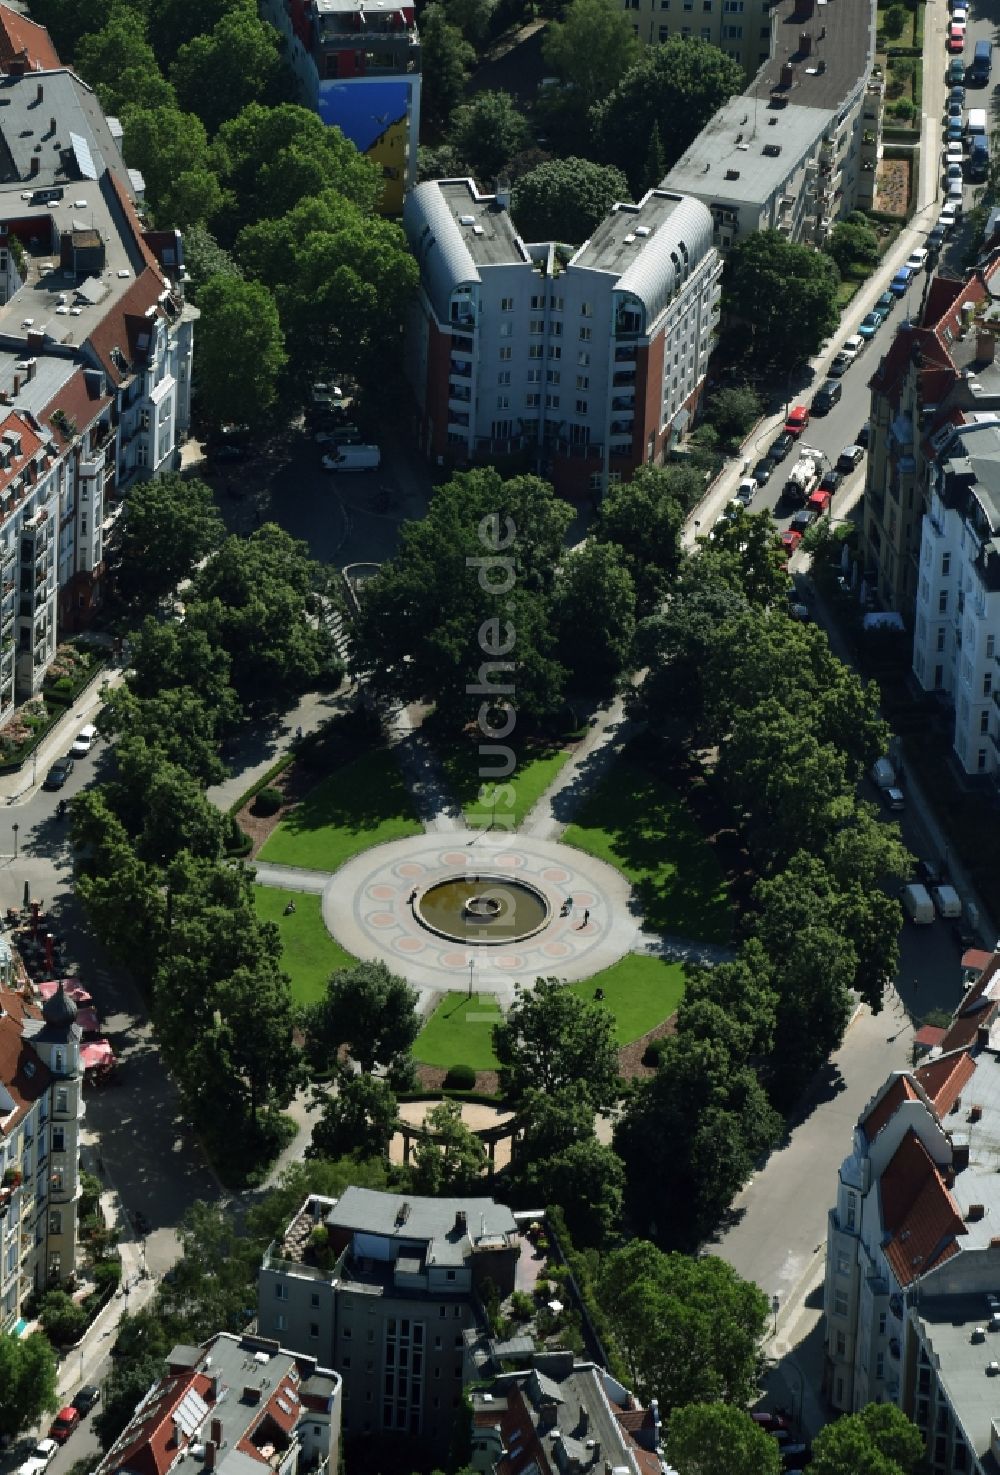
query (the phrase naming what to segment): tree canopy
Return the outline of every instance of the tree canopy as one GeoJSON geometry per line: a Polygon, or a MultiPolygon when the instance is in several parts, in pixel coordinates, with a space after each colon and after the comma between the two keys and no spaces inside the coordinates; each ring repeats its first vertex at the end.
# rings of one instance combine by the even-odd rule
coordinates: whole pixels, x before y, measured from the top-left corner
{"type": "Polygon", "coordinates": [[[384,963],[358,961],[349,968],[338,969],[330,977],[324,997],[307,1010],[305,1021],[306,1045],[310,1059],[320,1068],[329,1068],[341,1046],[346,1046],[363,1071],[371,1073],[378,1064],[387,1067],[408,1052],[419,1030],[419,1021],[415,1008],[417,995],[404,979],[390,972],[384,963]]]}
{"type": "Polygon", "coordinates": [[[758,361],[791,368],[817,353],[823,341],[835,331],[839,320],[836,297],[839,278],[837,267],[826,254],[788,240],[776,230],[770,229],[742,237],[727,254],[723,279],[723,306],[727,316],[744,324],[749,332],[751,350],[758,361]]]}
{"type": "Polygon", "coordinates": [[[170,473],[136,485],[128,497],[118,579],[119,590],[141,613],[155,609],[161,601],[176,594],[180,582],[191,576],[199,562],[222,543],[225,528],[215,506],[212,490],[199,480],[170,473]]]}
{"type": "Polygon", "coordinates": [[[820,1475],[919,1475],[925,1467],[926,1451],[923,1435],[902,1410],[892,1404],[871,1404],[856,1414],[846,1415],[827,1425],[818,1433],[813,1445],[813,1469],[820,1475]]]}
{"type": "Polygon", "coordinates": [[[530,138],[529,123],[510,94],[503,91],[482,91],[453,110],[449,135],[451,144],[481,185],[488,187],[507,166],[516,154],[528,145],[530,138]]]}
{"type": "Polygon", "coordinates": [[[217,426],[229,423],[264,422],[278,399],[279,387],[287,359],[278,309],[272,294],[263,284],[228,275],[212,278],[199,291],[200,320],[197,377],[199,403],[208,422],[217,426]]]}
{"type": "Polygon", "coordinates": [[[623,10],[612,0],[571,0],[565,11],[564,19],[549,24],[543,45],[544,58],[572,92],[574,104],[582,113],[608,96],[639,58],[643,49],[634,33],[628,12],[623,10]]]}
{"type": "Polygon", "coordinates": [[[675,1408],[671,1415],[665,1443],[667,1458],[679,1475],[716,1475],[724,1469],[728,1475],[779,1475],[782,1468],[780,1447],[775,1439],[755,1423],[743,1409],[720,1403],[701,1403],[675,1408]]]}
{"type": "Polygon", "coordinates": [[[613,1015],[598,1004],[586,1002],[565,988],[557,979],[537,979],[533,989],[521,993],[503,1021],[493,1027],[494,1051],[499,1063],[502,1088],[515,1104],[524,1100],[529,1092],[539,1090],[554,1094],[579,1083],[584,1088],[590,1107],[596,1111],[610,1106],[618,1094],[619,1084],[613,1015]]]}
{"type": "Polygon", "coordinates": [[[0,1334],[0,1435],[12,1440],[58,1407],[56,1399],[57,1361],[52,1345],[42,1333],[37,1331],[23,1338],[7,1333],[0,1334]]]}
{"type": "Polygon", "coordinates": [[[280,33],[258,15],[256,5],[251,3],[226,11],[211,30],[202,29],[179,48],[169,74],[181,108],[199,116],[210,134],[250,104],[290,101],[294,93],[294,81],[282,58],[280,33]]]}

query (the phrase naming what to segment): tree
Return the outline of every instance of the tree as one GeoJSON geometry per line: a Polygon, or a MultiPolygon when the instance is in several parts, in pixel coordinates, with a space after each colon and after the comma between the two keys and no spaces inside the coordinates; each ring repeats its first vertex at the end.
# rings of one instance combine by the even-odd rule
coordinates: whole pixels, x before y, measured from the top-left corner
{"type": "Polygon", "coordinates": [[[242,278],[242,272],[229,252],[220,246],[214,235],[202,224],[196,222],[188,226],[184,233],[185,266],[188,274],[185,293],[191,301],[197,303],[201,288],[213,277],[225,277],[242,278]]]}
{"type": "Polygon", "coordinates": [[[880,247],[878,235],[868,219],[861,212],[854,212],[845,219],[837,223],[831,231],[824,247],[827,254],[833,259],[842,275],[846,275],[854,266],[871,268],[879,261],[880,247]]]}
{"type": "Polygon", "coordinates": [[[707,416],[723,440],[738,441],[744,437],[760,417],[763,411],[763,403],[758,393],[750,385],[717,389],[708,401],[707,416]]]}
{"type": "Polygon", "coordinates": [[[181,108],[200,116],[209,133],[215,133],[221,124],[236,117],[244,107],[256,103],[277,103],[291,100],[294,90],[291,74],[281,59],[281,34],[271,25],[258,17],[255,6],[246,6],[223,15],[211,31],[202,31],[180,48],[169,74],[181,108]]]}
{"type": "Polygon", "coordinates": [[[277,400],[279,382],[287,360],[277,306],[269,290],[259,282],[245,281],[229,275],[211,279],[199,291],[198,401],[207,419],[213,424],[263,422],[277,400]]]}
{"type": "Polygon", "coordinates": [[[57,1359],[51,1344],[41,1332],[35,1332],[23,1339],[9,1333],[0,1333],[0,1435],[11,1441],[58,1407],[56,1397],[57,1359]]]}
{"type": "Polygon", "coordinates": [[[782,1467],[780,1448],[776,1440],[756,1424],[744,1410],[726,1404],[702,1403],[675,1408],[671,1415],[665,1443],[667,1458],[680,1475],[715,1475],[723,1469],[730,1475],[779,1475],[782,1467]]]}
{"type": "Polygon", "coordinates": [[[36,23],[47,27],[64,63],[75,56],[81,37],[86,33],[91,33],[104,29],[118,0],[34,0],[31,9],[31,17],[36,23]]]}
{"type": "Polygon", "coordinates": [[[475,62],[475,50],[463,37],[459,28],[451,23],[444,5],[431,0],[422,13],[420,28],[423,90],[426,102],[425,111],[428,120],[439,128],[446,128],[454,110],[462,99],[466,80],[475,62]]]}
{"type": "Polygon", "coordinates": [[[521,237],[530,242],[553,240],[578,244],[588,238],[617,202],[630,200],[628,181],[619,169],[576,157],[550,160],[519,178],[512,192],[511,212],[521,237]]]}
{"type": "Polygon", "coordinates": [[[216,1029],[214,1038],[216,1058],[232,1082],[239,1082],[250,1123],[257,1124],[263,1109],[287,1106],[299,1081],[299,1053],[293,1042],[293,1011],[289,978],[264,956],[255,963],[235,970],[219,983],[216,993],[216,1029]]]}
{"type": "Polygon", "coordinates": [[[447,16],[452,25],[456,26],[467,41],[477,51],[482,51],[488,39],[497,7],[497,0],[444,0],[447,16]]]}
{"type": "Polygon", "coordinates": [[[666,170],[672,167],[720,106],[744,87],[741,65],[707,42],[677,36],[658,46],[646,48],[617,84],[591,108],[592,125],[602,158],[621,167],[637,191],[649,185],[643,174],[649,160],[650,138],[658,128],[666,170]]]}
{"type": "Polygon", "coordinates": [[[642,49],[626,13],[611,0],[571,0],[563,21],[551,23],[547,29],[543,46],[544,59],[572,91],[575,103],[582,113],[608,96],[638,59],[642,49]]]}
{"type": "Polygon", "coordinates": [[[119,114],[129,106],[149,109],[176,106],[173,89],[161,74],[153,51],[147,39],[145,18],[140,11],[124,4],[112,9],[104,26],[99,30],[87,29],[76,50],[75,61],[77,69],[86,82],[95,89],[105,112],[119,114]]]}
{"type": "Polygon", "coordinates": [[[322,195],[301,200],[279,219],[269,219],[244,229],[237,242],[236,255],[247,275],[273,288],[291,358],[309,362],[315,369],[352,373],[370,382],[379,380],[383,389],[386,378],[398,371],[406,313],[417,282],[417,267],[398,224],[365,213],[349,200],[327,188],[322,195]]]}
{"type": "Polygon", "coordinates": [[[744,1408],[757,1394],[762,1341],[768,1323],[769,1301],[759,1287],[742,1279],[731,1267],[713,1255],[694,1258],[678,1254],[663,1254],[647,1241],[637,1240],[605,1257],[598,1273],[597,1291],[599,1302],[629,1371],[636,1392],[643,1401],[658,1398],[661,1417],[669,1419],[676,1408],[685,1404],[722,1402],[744,1408]]]}
{"type": "Polygon", "coordinates": [[[181,47],[199,35],[210,33],[222,18],[230,13],[248,10],[247,0],[157,0],[149,7],[149,33],[155,51],[163,66],[173,61],[181,47]]]}
{"type": "Polygon", "coordinates": [[[190,577],[199,562],[222,543],[225,527],[216,509],[211,489],[199,480],[185,478],[176,473],[170,473],[136,485],[128,498],[118,583],[121,593],[141,610],[151,611],[164,599],[175,594],[180,582],[190,577]]]}
{"type": "Polygon", "coordinates": [[[387,1157],[391,1137],[396,1128],[398,1105],[395,1095],[386,1082],[371,1075],[341,1070],[337,1072],[335,1093],[323,1093],[321,1116],[314,1126],[306,1156],[333,1158],[355,1155],[362,1158],[387,1157]]]}
{"type": "Polygon", "coordinates": [[[227,771],[219,755],[219,742],[226,727],[233,724],[226,717],[239,711],[234,694],[226,689],[221,695],[232,699],[232,707],[210,706],[193,692],[182,688],[166,690],[159,695],[142,701],[124,684],[108,691],[100,717],[100,731],[107,736],[134,736],[140,738],[148,749],[160,755],[165,762],[181,765],[202,787],[222,783],[227,771]]]}
{"type": "Polygon", "coordinates": [[[115,778],[105,787],[112,806],[127,831],[136,859],[154,866],[168,862],[182,851],[211,862],[222,856],[229,830],[226,816],[207,800],[199,783],[183,766],[166,761],[158,751],[149,749],[141,738],[132,733],[116,744],[117,770],[115,778]]]}
{"type": "Polygon", "coordinates": [[[66,1347],[77,1341],[87,1324],[87,1313],[66,1291],[55,1289],[44,1293],[39,1306],[39,1318],[46,1336],[55,1346],[66,1347]]]}
{"type": "Polygon", "coordinates": [[[477,1190],[486,1168],[487,1154],[484,1144],[463,1122],[460,1103],[446,1099],[430,1110],[425,1117],[424,1126],[428,1135],[421,1136],[415,1148],[412,1172],[413,1191],[431,1196],[471,1194],[477,1190]]]}
{"type": "Polygon", "coordinates": [[[604,496],[595,533],[598,538],[619,546],[636,591],[637,613],[643,617],[659,607],[680,566],[681,552],[680,538],[685,515],[701,496],[705,485],[696,474],[685,468],[644,466],[637,469],[630,482],[610,486],[604,496]]]}
{"type": "Polygon", "coordinates": [[[487,184],[499,176],[518,152],[527,146],[530,136],[529,124],[509,93],[502,91],[484,91],[476,94],[470,101],[455,108],[452,114],[449,138],[458,155],[465,160],[471,172],[481,184],[487,184]]]}
{"type": "Polygon", "coordinates": [[[836,299],[839,274],[833,261],[821,252],[786,239],[776,230],[770,229],[742,237],[727,255],[723,280],[723,310],[730,318],[743,322],[749,330],[753,355],[762,363],[791,367],[811,357],[835,330],[839,321],[836,299]]]}
{"type": "MultiPolygon", "coordinates": [[[[502,737],[511,730],[507,708],[542,723],[560,710],[566,674],[555,658],[549,607],[554,577],[572,510],[537,476],[517,476],[504,481],[494,469],[479,469],[457,474],[434,494],[425,518],[402,526],[398,554],[363,586],[360,615],[352,631],[357,665],[370,673],[370,686],[380,699],[393,701],[434,700],[441,721],[456,731],[477,720],[502,737]]],[[[510,768],[495,768],[487,777],[508,776],[510,768]]]]}
{"type": "Polygon", "coordinates": [[[329,1068],[342,1044],[347,1046],[353,1059],[369,1074],[380,1064],[387,1067],[398,1057],[408,1052],[419,1030],[419,1020],[415,1009],[417,994],[401,977],[390,972],[384,963],[358,961],[351,967],[336,970],[329,979],[324,998],[306,1010],[305,1025],[307,1055],[317,1068],[329,1068]]]}
{"type": "Polygon", "coordinates": [[[615,545],[591,540],[564,556],[557,573],[553,599],[553,615],[559,634],[558,655],[578,690],[602,694],[610,692],[632,658],[635,629],[635,589],[621,552],[615,545]]]}
{"type": "Polygon", "coordinates": [[[899,40],[902,36],[906,21],[906,14],[904,6],[900,4],[893,4],[888,7],[882,18],[882,25],[885,38],[892,41],[899,40]]]}
{"type": "MultiPolygon", "coordinates": [[[[754,1069],[731,1054],[721,1033],[726,1011],[717,1008],[710,1036],[703,1037],[691,1030],[667,1038],[656,1075],[631,1096],[615,1131],[614,1146],[626,1165],[627,1205],[634,1227],[667,1244],[692,1251],[716,1226],[735,1194],[749,1178],[758,1159],[776,1140],[782,1121],[772,1107],[754,1069]]],[[[738,1044],[745,1046],[745,1031],[738,1031],[738,1044]]]]}
{"type": "Polygon", "coordinates": [[[210,640],[206,631],[187,623],[160,622],[150,615],[132,637],[131,664],[128,680],[129,688],[138,698],[150,701],[174,689],[199,698],[207,706],[216,705],[223,709],[230,721],[236,720],[238,708],[228,715],[233,696],[230,687],[231,661],[225,650],[210,640]]]}
{"type": "Polygon", "coordinates": [[[816,1437],[813,1447],[813,1467],[818,1475],[917,1475],[925,1468],[926,1452],[923,1435],[902,1410],[892,1404],[870,1404],[858,1413],[844,1416],[825,1426],[816,1437]]]}
{"type": "Polygon", "coordinates": [[[655,188],[662,180],[667,171],[666,162],[666,154],[663,144],[659,121],[652,126],[644,168],[644,172],[640,188],[655,188]]]}
{"type": "Polygon", "coordinates": [[[207,135],[201,120],[193,113],[184,113],[173,107],[146,109],[131,107],[124,114],[124,151],[129,164],[142,172],[146,188],[145,199],[161,225],[185,228],[185,266],[189,265],[189,239],[186,229],[217,214],[222,204],[222,188],[211,165],[207,135]]]}
{"type": "Polygon", "coordinates": [[[500,1068],[501,1088],[516,1106],[526,1098],[528,1091],[541,1090],[554,1095],[575,1083],[582,1083],[592,1108],[599,1111],[611,1105],[620,1091],[613,1015],[598,1004],[588,1003],[566,989],[558,980],[538,978],[533,989],[521,993],[503,1021],[493,1028],[493,1046],[500,1068]]]}
{"type": "Polygon", "coordinates": [[[231,664],[231,684],[242,701],[260,708],[323,683],[336,683],[342,673],[329,621],[339,606],[326,571],[308,556],[307,546],[274,524],[266,524],[248,538],[229,537],[195,575],[186,622],[206,634],[211,645],[223,648],[231,664]]]}
{"type": "Polygon", "coordinates": [[[559,1204],[574,1242],[582,1248],[604,1249],[616,1233],[621,1220],[625,1181],[625,1166],[612,1148],[599,1142],[591,1130],[590,1136],[572,1143],[551,1157],[530,1164],[521,1181],[528,1201],[534,1204],[549,1202],[559,1204]]]}
{"type": "Polygon", "coordinates": [[[168,1322],[178,1322],[196,1345],[221,1330],[242,1331],[254,1313],[255,1298],[253,1291],[262,1246],[243,1230],[235,1217],[218,1205],[197,1201],[185,1212],[178,1229],[183,1253],[174,1266],[169,1282],[164,1282],[158,1290],[159,1311],[168,1322]]]}
{"type": "Polygon", "coordinates": [[[227,196],[227,208],[218,223],[219,239],[229,247],[243,227],[260,219],[282,217],[304,199],[317,197],[330,190],[352,202],[365,215],[372,213],[382,193],[381,172],[335,127],[328,127],[314,111],[290,103],[269,107],[254,103],[244,108],[237,116],[222,125],[213,143],[213,157],[227,196]]]}

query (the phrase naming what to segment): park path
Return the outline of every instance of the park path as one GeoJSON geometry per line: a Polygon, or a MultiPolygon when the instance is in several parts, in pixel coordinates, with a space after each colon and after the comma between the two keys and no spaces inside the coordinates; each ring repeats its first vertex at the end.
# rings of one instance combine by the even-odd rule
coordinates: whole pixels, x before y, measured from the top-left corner
{"type": "Polygon", "coordinates": [[[642,931],[632,951],[636,954],[659,957],[665,960],[690,963],[695,965],[714,966],[732,960],[735,956],[735,949],[729,945],[704,942],[681,936],[669,934],[658,934],[642,931]]]}
{"type": "Polygon", "coordinates": [[[331,879],[331,872],[277,863],[271,863],[254,860],[247,862],[248,867],[254,870],[257,883],[265,886],[321,895],[331,879]]]}
{"type": "Polygon", "coordinates": [[[387,725],[390,745],[394,747],[398,764],[420,821],[428,833],[449,833],[466,830],[464,817],[451,792],[438,754],[414,721],[412,707],[399,708],[387,725]]]}
{"type": "Polygon", "coordinates": [[[522,833],[543,839],[558,839],[617,759],[627,743],[640,729],[640,725],[625,717],[624,698],[618,697],[606,707],[598,710],[586,735],[552,782],[525,817],[519,828],[522,833]]]}

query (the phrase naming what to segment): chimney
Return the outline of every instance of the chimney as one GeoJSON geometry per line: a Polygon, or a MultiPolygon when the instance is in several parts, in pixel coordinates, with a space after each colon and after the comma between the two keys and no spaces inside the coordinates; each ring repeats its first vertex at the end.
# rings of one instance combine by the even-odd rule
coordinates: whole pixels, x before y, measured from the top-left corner
{"type": "Polygon", "coordinates": [[[49,134],[54,137],[57,127],[57,121],[54,115],[50,117],[49,134]]]}
{"type": "Polygon", "coordinates": [[[812,38],[810,32],[801,32],[799,36],[799,54],[804,57],[810,56],[812,49],[812,38]]]}
{"type": "Polygon", "coordinates": [[[210,1423],[210,1440],[217,1447],[222,1445],[223,1441],[223,1428],[221,1419],[217,1417],[213,1417],[210,1423]]]}
{"type": "Polygon", "coordinates": [[[454,1223],[454,1232],[464,1234],[467,1229],[467,1213],[463,1210],[457,1210],[454,1223]]]}
{"type": "Polygon", "coordinates": [[[800,20],[810,19],[813,15],[815,10],[815,0],[797,0],[795,11],[795,19],[800,20]]]}
{"type": "Polygon", "coordinates": [[[970,1123],[979,1121],[982,1116],[982,1105],[974,1103],[969,1106],[968,1120],[970,1123]]]}
{"type": "Polygon", "coordinates": [[[585,1405],[581,1403],[579,1414],[578,1429],[583,1434],[587,1434],[589,1427],[589,1416],[588,1411],[585,1405]]]}
{"type": "Polygon", "coordinates": [[[985,1212],[984,1205],[980,1203],[973,1203],[969,1205],[965,1215],[966,1222],[977,1222],[983,1219],[985,1212]]]}
{"type": "Polygon", "coordinates": [[[39,169],[39,160],[36,155],[32,155],[29,166],[29,179],[37,176],[39,169]]]}
{"type": "Polygon", "coordinates": [[[36,96],[36,103],[39,104],[42,102],[44,95],[44,89],[43,84],[40,80],[37,85],[36,96]]]}
{"type": "Polygon", "coordinates": [[[600,1441],[595,1441],[592,1454],[591,1464],[595,1466],[600,1463],[602,1452],[600,1441]]]}
{"type": "Polygon", "coordinates": [[[557,1406],[554,1401],[549,1400],[540,1404],[539,1409],[539,1428],[543,1430],[550,1430],[556,1426],[557,1414],[557,1406]]]}
{"type": "Polygon", "coordinates": [[[210,1441],[205,1445],[204,1464],[204,1469],[210,1471],[215,1469],[217,1448],[214,1442],[210,1441]]]}
{"type": "Polygon", "coordinates": [[[787,62],[782,65],[780,79],[780,87],[787,90],[792,87],[794,79],[794,68],[791,62],[787,62]]]}
{"type": "Polygon", "coordinates": [[[13,379],[13,396],[15,397],[19,394],[21,386],[21,376],[18,374],[14,374],[13,379]]]}
{"type": "Polygon", "coordinates": [[[976,363],[985,365],[994,362],[995,356],[995,339],[992,334],[978,331],[976,343],[976,363]]]}
{"type": "Polygon", "coordinates": [[[498,209],[509,210],[511,197],[511,188],[509,180],[501,179],[496,182],[495,191],[495,198],[498,209]]]}
{"type": "Polygon", "coordinates": [[[977,1029],[976,1038],[977,1047],[984,1049],[989,1047],[989,1028],[984,1026],[977,1029]]]}

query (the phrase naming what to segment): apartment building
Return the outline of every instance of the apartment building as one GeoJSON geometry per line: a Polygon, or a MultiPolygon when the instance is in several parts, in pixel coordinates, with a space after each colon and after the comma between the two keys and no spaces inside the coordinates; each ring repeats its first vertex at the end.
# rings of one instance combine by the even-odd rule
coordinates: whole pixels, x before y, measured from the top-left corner
{"type": "Polygon", "coordinates": [[[753,76],[761,65],[769,59],[772,36],[771,18],[773,13],[769,0],[623,0],[637,38],[650,45],[657,45],[675,37],[701,39],[716,46],[741,65],[748,76],[753,76]]]}
{"type": "Polygon", "coordinates": [[[969,988],[944,1037],[918,1069],[893,1074],[867,1105],[855,1128],[853,1148],[840,1169],[836,1203],[829,1215],[825,1293],[827,1392],[835,1408],[854,1411],[874,1401],[896,1401],[924,1432],[934,1475],[994,1475],[1000,1459],[1000,1409],[992,1380],[1000,1374],[1000,1079],[1000,952],[995,952],[969,988]]]}
{"type": "Polygon", "coordinates": [[[643,463],[658,464],[689,423],[699,401],[719,316],[721,261],[712,244],[712,219],[703,204],[666,190],[650,190],[637,205],[617,204],[585,244],[567,258],[553,243],[527,244],[516,234],[506,193],[482,195],[471,179],[421,183],[405,201],[403,225],[420,267],[420,285],[409,327],[405,363],[418,405],[418,441],[435,464],[460,466],[500,460],[542,473],[567,497],[598,495],[608,484],[626,480],[643,463]]]}
{"type": "MultiPolygon", "coordinates": [[[[129,485],[179,464],[179,444],[189,429],[194,311],[183,303],[183,247],[177,232],[144,230],[134,204],[135,185],[94,94],[67,69],[38,70],[52,58],[25,53],[25,38],[17,31],[20,49],[1,85],[0,135],[7,164],[0,180],[0,720],[40,688],[60,634],[85,627],[102,600],[110,545],[129,485]]],[[[14,24],[6,7],[0,6],[0,36],[9,39],[14,24]]]]}
{"type": "Polygon", "coordinates": [[[480,1327],[485,1319],[479,1294],[488,1278],[503,1298],[515,1288],[520,1241],[512,1211],[488,1198],[434,1199],[404,1196],[351,1187],[337,1200],[314,1195],[307,1199],[280,1240],[268,1247],[259,1277],[258,1327],[262,1333],[335,1369],[343,1380],[343,1429],[347,1438],[390,1433],[417,1439],[439,1459],[446,1454],[463,1389],[467,1330],[480,1327]]]}
{"type": "Polygon", "coordinates": [[[883,79],[874,73],[875,5],[868,0],[819,5],[816,0],[781,0],[769,13],[773,47],[745,92],[722,106],[666,176],[662,188],[700,200],[712,214],[715,246],[724,251],[745,235],[772,227],[792,240],[821,245],[838,219],[856,209],[870,208],[874,201],[876,171],[882,148],[883,79]]]}
{"type": "Polygon", "coordinates": [[[302,104],[318,112],[326,124],[337,127],[381,168],[384,182],[381,213],[397,216],[402,211],[404,195],[415,183],[419,135],[421,66],[420,42],[414,4],[388,4],[386,0],[261,0],[260,12],[286,39],[284,56],[297,80],[302,104]]]}
{"type": "Polygon", "coordinates": [[[59,1285],[75,1274],[77,1245],[77,1201],[80,1195],[78,1128],[84,1114],[80,1058],[81,1030],[76,1021],[77,1005],[60,989],[39,1008],[15,984],[13,958],[9,944],[0,937],[0,1333],[10,1333],[20,1327],[24,1303],[36,1292],[59,1285]]]}
{"type": "Polygon", "coordinates": [[[662,1475],[659,1416],[655,1399],[645,1410],[611,1374],[595,1363],[577,1361],[570,1351],[535,1352],[527,1368],[502,1374],[478,1385],[472,1393],[473,1427],[469,1467],[483,1475],[513,1475],[528,1468],[545,1475],[662,1475]]]}
{"type": "Polygon", "coordinates": [[[167,1360],[165,1372],[139,1403],[131,1420],[96,1468],[95,1475],[200,1475],[203,1471],[226,1475],[336,1475],[339,1462],[341,1387],[339,1376],[308,1358],[289,1353],[276,1342],[257,1336],[220,1333],[199,1347],[175,1346],[167,1360]]]}

